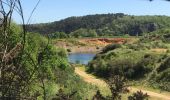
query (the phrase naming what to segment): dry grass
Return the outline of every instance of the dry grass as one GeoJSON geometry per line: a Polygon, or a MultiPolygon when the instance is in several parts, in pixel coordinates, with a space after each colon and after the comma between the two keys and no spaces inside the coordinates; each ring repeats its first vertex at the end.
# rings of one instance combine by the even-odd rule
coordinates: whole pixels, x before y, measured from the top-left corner
{"type": "MultiPolygon", "coordinates": [[[[98,79],[94,76],[86,73],[85,71],[86,70],[81,67],[75,67],[75,73],[79,75],[79,76],[83,78],[84,81],[92,84],[97,86],[105,96],[109,94],[110,91],[107,84],[106,83],[106,82],[100,79],[98,79]]],[[[131,93],[141,90],[143,91],[141,92],[147,93],[150,97],[151,100],[170,100],[170,96],[163,94],[155,92],[148,90],[146,90],[142,88],[137,88],[131,87],[129,88],[130,92],[131,93]]],[[[124,99],[128,97],[128,95],[129,95],[131,94],[127,94],[123,95],[123,97],[124,99]]]]}
{"type": "Polygon", "coordinates": [[[152,52],[161,53],[166,53],[168,49],[160,48],[157,48],[149,50],[152,52]]]}

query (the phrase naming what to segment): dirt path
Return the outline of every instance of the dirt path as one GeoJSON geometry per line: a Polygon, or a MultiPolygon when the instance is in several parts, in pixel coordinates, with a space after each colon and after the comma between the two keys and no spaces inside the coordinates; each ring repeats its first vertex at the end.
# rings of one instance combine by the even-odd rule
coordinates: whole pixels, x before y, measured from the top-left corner
{"type": "MultiPolygon", "coordinates": [[[[75,67],[75,73],[77,74],[84,79],[84,81],[92,84],[100,87],[104,87],[107,88],[107,84],[102,80],[101,79],[97,79],[93,76],[89,74],[88,74],[79,68],[77,67],[75,67]]],[[[130,91],[132,92],[136,92],[137,91],[142,90],[142,92],[146,93],[152,97],[159,98],[163,100],[170,100],[170,96],[165,95],[150,91],[141,89],[134,88],[130,87],[130,91]]]]}
{"type": "Polygon", "coordinates": [[[105,83],[106,82],[100,79],[97,79],[93,76],[89,74],[88,74],[77,67],[75,67],[75,73],[77,74],[84,79],[84,81],[92,84],[98,86],[107,87],[107,84],[105,83]]]}
{"type": "Polygon", "coordinates": [[[169,50],[168,49],[160,48],[154,48],[156,49],[152,49],[149,51],[160,53],[165,53],[169,50]]]}

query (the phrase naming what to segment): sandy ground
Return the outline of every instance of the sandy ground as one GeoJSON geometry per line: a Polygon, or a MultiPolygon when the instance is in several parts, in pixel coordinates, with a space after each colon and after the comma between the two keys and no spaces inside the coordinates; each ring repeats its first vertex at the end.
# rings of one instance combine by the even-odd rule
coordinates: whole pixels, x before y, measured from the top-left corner
{"type": "MultiPolygon", "coordinates": [[[[92,84],[97,86],[101,86],[107,88],[107,84],[105,83],[106,82],[100,79],[97,79],[93,76],[89,74],[88,74],[79,68],[77,67],[75,67],[75,73],[84,79],[84,81],[92,84]]],[[[149,96],[153,97],[158,98],[158,100],[161,100],[159,99],[163,100],[170,100],[170,96],[165,95],[150,91],[146,90],[143,90],[141,87],[141,89],[130,87],[129,90],[130,88],[130,92],[135,92],[141,90],[142,90],[143,93],[147,93],[149,96]]]]}

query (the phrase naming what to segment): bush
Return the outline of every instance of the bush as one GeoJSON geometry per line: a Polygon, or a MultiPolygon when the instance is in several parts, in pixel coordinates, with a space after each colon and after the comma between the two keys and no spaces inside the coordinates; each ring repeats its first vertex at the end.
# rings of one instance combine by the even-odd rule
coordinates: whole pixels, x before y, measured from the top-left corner
{"type": "Polygon", "coordinates": [[[147,93],[143,93],[140,89],[140,91],[138,91],[135,93],[133,93],[133,95],[128,97],[128,100],[148,100],[149,96],[147,93]]]}
{"type": "Polygon", "coordinates": [[[116,76],[112,76],[111,78],[108,78],[110,79],[106,81],[108,85],[112,95],[113,96],[109,97],[108,96],[109,100],[121,100],[121,93],[125,93],[129,92],[127,88],[128,88],[127,82],[126,78],[123,77],[118,75],[114,75],[116,76]]]}
{"type": "Polygon", "coordinates": [[[55,39],[57,38],[58,39],[68,38],[69,37],[66,33],[62,32],[57,32],[49,34],[49,37],[55,39]]]}
{"type": "Polygon", "coordinates": [[[86,37],[97,37],[97,34],[95,30],[91,29],[85,29],[81,28],[75,31],[70,33],[70,36],[73,37],[77,38],[86,37]]]}
{"type": "Polygon", "coordinates": [[[162,91],[163,90],[170,92],[170,88],[169,85],[170,87],[170,82],[163,82],[163,81],[159,83],[159,87],[162,91]]]}
{"type": "Polygon", "coordinates": [[[67,52],[72,52],[71,49],[67,49],[67,52]]]}
{"type": "Polygon", "coordinates": [[[161,82],[162,81],[166,82],[170,82],[170,68],[166,69],[166,70],[162,72],[157,74],[156,79],[157,82],[161,82]]]}
{"type": "Polygon", "coordinates": [[[157,70],[159,72],[163,71],[169,68],[170,68],[170,57],[166,59],[165,62],[163,62],[157,70]]]}
{"type": "Polygon", "coordinates": [[[160,60],[162,56],[161,55],[153,54],[149,54],[144,52],[134,51],[129,49],[125,50],[121,49],[117,49],[115,50],[110,50],[106,53],[105,54],[101,54],[101,53],[96,55],[92,61],[88,64],[88,70],[89,72],[93,72],[97,76],[106,78],[110,77],[111,73],[113,75],[122,75],[129,79],[138,79],[145,78],[146,75],[150,73],[151,73],[155,66],[160,60]]]}
{"type": "Polygon", "coordinates": [[[94,96],[93,96],[92,100],[105,100],[107,99],[103,96],[102,95],[99,90],[98,90],[94,96]]]}
{"type": "Polygon", "coordinates": [[[101,53],[107,53],[107,52],[121,47],[121,45],[119,44],[112,44],[108,45],[104,48],[103,49],[101,53]]]}

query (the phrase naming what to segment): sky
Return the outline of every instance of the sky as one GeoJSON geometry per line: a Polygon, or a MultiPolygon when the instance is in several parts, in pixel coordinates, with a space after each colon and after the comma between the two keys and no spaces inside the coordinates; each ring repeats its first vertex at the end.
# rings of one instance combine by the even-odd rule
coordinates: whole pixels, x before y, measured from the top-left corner
{"type": "MultiPolygon", "coordinates": [[[[99,14],[116,13],[123,13],[131,15],[165,15],[170,16],[170,2],[167,2],[163,0],[155,0],[151,2],[150,2],[146,0],[41,0],[41,1],[38,6],[33,15],[31,18],[30,23],[44,23],[49,22],[58,21],[65,18],[73,16],[79,16],[95,14],[99,14]]],[[[23,8],[25,20],[28,20],[28,16],[29,17],[31,12],[38,1],[39,0],[21,0],[23,8]]],[[[13,17],[14,21],[18,22],[16,23],[21,23],[21,18],[15,13],[13,17]]]]}

